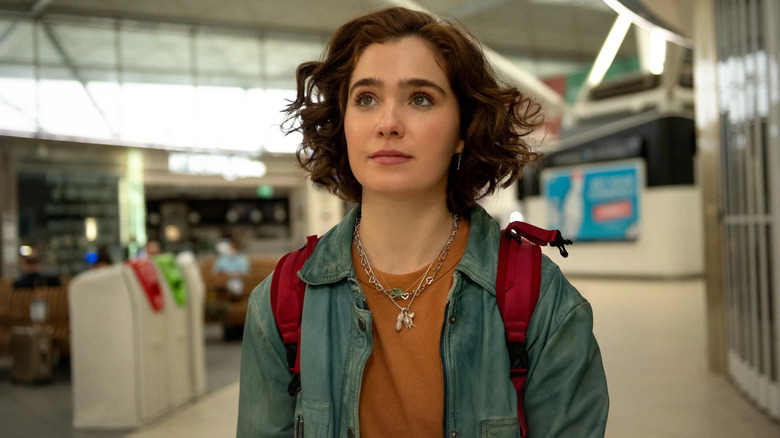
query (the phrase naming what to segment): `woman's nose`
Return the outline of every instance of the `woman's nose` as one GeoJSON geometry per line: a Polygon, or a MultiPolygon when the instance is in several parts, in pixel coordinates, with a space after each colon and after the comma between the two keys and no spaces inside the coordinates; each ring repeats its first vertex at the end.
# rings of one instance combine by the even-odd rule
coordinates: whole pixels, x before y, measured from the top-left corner
{"type": "Polygon", "coordinates": [[[400,137],[404,135],[404,130],[398,106],[392,103],[388,103],[382,106],[377,127],[377,134],[382,137],[386,137],[395,136],[400,137]]]}

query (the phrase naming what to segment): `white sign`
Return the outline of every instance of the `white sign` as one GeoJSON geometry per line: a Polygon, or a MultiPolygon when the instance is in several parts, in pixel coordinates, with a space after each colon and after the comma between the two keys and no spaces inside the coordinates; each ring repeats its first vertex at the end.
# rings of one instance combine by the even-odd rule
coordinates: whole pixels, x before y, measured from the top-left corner
{"type": "Polygon", "coordinates": [[[169,170],[174,173],[194,175],[221,175],[228,180],[234,180],[238,178],[253,177],[263,177],[267,171],[267,166],[263,162],[240,156],[231,156],[204,154],[172,153],[169,156],[169,170]]]}

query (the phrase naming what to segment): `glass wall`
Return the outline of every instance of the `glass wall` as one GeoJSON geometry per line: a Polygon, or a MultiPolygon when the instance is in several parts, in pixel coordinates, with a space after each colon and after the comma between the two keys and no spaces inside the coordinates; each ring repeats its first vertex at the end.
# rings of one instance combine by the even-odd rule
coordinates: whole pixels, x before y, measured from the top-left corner
{"type": "Polygon", "coordinates": [[[0,18],[0,132],[38,135],[59,138],[85,138],[107,143],[256,154],[293,151],[300,140],[294,135],[284,137],[279,130],[284,106],[293,95],[295,67],[302,61],[319,58],[324,41],[316,37],[119,20],[62,18],[33,21],[0,18]]]}
{"type": "MultiPolygon", "coordinates": [[[[37,20],[6,18],[0,17],[0,134],[34,135],[62,139],[87,139],[91,142],[260,155],[265,152],[276,153],[293,152],[300,139],[297,135],[284,136],[278,128],[284,117],[280,112],[293,96],[295,67],[302,62],[320,58],[327,36],[286,32],[84,17],[48,16],[37,20]]],[[[563,77],[587,69],[587,63],[564,59],[512,56],[509,62],[537,77],[563,77]]]]}

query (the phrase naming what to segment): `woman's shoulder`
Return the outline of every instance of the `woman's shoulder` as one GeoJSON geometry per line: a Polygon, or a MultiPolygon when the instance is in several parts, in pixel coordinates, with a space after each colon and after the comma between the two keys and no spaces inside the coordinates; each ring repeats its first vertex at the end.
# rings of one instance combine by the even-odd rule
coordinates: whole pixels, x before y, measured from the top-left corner
{"type": "Polygon", "coordinates": [[[540,294],[534,314],[539,319],[543,319],[554,325],[558,324],[570,316],[572,312],[584,307],[589,308],[589,303],[569,281],[561,271],[560,267],[543,253],[542,260],[540,294]]]}
{"type": "Polygon", "coordinates": [[[270,309],[271,306],[270,299],[271,284],[273,273],[271,273],[251,291],[249,298],[248,312],[250,311],[261,312],[267,310],[264,308],[270,309]]]}

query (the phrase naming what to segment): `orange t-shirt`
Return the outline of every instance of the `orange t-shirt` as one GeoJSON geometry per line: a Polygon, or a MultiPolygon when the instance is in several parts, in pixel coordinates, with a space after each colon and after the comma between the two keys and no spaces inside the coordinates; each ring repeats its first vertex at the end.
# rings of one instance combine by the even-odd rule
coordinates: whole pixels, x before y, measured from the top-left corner
{"type": "MultiPolygon", "coordinates": [[[[391,436],[439,436],[443,433],[444,387],[440,350],[440,340],[447,297],[453,282],[452,274],[463,254],[468,239],[469,223],[462,219],[457,233],[442,267],[431,284],[416,297],[409,310],[415,314],[412,329],[403,328],[397,333],[395,326],[400,310],[385,294],[380,292],[370,283],[353,244],[352,258],[356,273],[365,294],[367,306],[373,315],[373,349],[364,369],[359,408],[359,415],[361,436],[369,438],[391,436]]],[[[398,287],[414,291],[427,266],[418,271],[402,275],[393,275],[373,270],[382,285],[388,288],[398,287]]],[[[408,301],[396,299],[397,303],[403,307],[408,305],[408,301]]]]}

